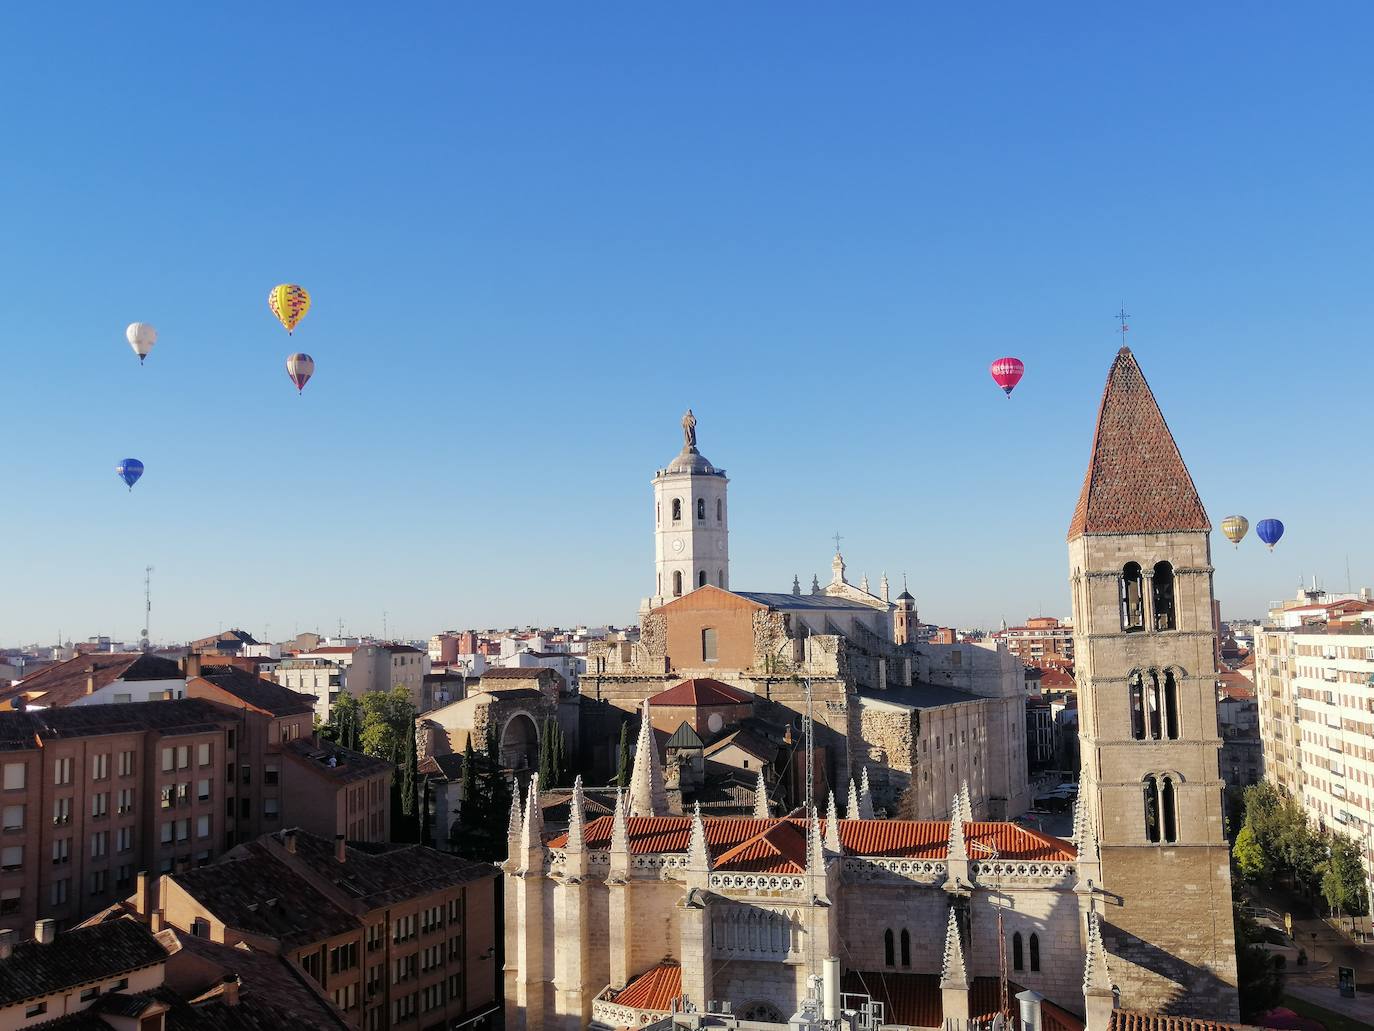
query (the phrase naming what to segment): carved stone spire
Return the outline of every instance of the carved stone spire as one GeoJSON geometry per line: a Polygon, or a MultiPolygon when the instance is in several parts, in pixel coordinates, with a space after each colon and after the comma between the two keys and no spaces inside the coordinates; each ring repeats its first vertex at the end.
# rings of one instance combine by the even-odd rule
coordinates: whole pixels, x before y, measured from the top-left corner
{"type": "Polygon", "coordinates": [[[851,775],[849,783],[849,788],[846,809],[846,818],[851,819],[857,819],[861,818],[861,810],[857,782],[851,775]]]}
{"type": "Polygon", "coordinates": [[[963,819],[966,823],[973,822],[973,813],[970,793],[967,780],[961,780],[960,797],[961,812],[963,819]]]}
{"type": "Polygon", "coordinates": [[[860,817],[864,819],[871,819],[875,818],[867,766],[862,768],[858,804],[860,817]]]}
{"type": "Polygon", "coordinates": [[[618,787],[613,818],[613,825],[610,849],[611,853],[627,853],[629,849],[626,804],[622,792],[618,787]]]}
{"type": "Polygon", "coordinates": [[[710,871],[710,859],[707,845],[705,829],[699,801],[694,808],[687,859],[688,869],[695,871],[710,871]]]}
{"type": "Polygon", "coordinates": [[[815,807],[811,805],[808,820],[807,845],[807,871],[809,875],[824,878],[826,872],[824,855],[818,815],[815,807]]]}
{"type": "Polygon", "coordinates": [[[953,905],[949,908],[941,971],[941,987],[967,990],[970,986],[961,936],[958,925],[955,909],[953,905]]]}
{"type": "Polygon", "coordinates": [[[951,802],[951,815],[949,823],[949,832],[947,858],[952,862],[957,860],[967,862],[968,858],[962,809],[957,795],[951,802]]]}
{"type": "Polygon", "coordinates": [[[837,853],[843,851],[839,834],[839,820],[837,807],[833,791],[829,791],[828,796],[828,804],[824,846],[831,851],[837,853]]]}
{"type": "Polygon", "coordinates": [[[539,801],[539,778],[537,772],[530,778],[525,807],[524,820],[521,833],[521,847],[525,852],[542,847],[542,811],[539,801]]]}
{"type": "Polygon", "coordinates": [[[792,587],[792,594],[795,596],[800,596],[802,592],[799,577],[794,574],[794,579],[792,587]]]}
{"type": "Polygon", "coordinates": [[[570,818],[566,848],[566,852],[580,851],[584,849],[585,805],[582,778],[580,774],[575,777],[570,808],[570,818]]]}
{"type": "Polygon", "coordinates": [[[649,703],[647,697],[642,704],[640,729],[635,754],[629,794],[629,816],[658,816],[667,814],[667,802],[662,771],[658,758],[650,716],[649,703]]]}
{"type": "Polygon", "coordinates": [[[859,586],[860,590],[867,594],[871,593],[869,582],[865,572],[861,577],[860,585],[859,586]]]}
{"type": "Polygon", "coordinates": [[[832,585],[839,585],[845,583],[846,567],[844,560],[838,549],[832,561],[832,585]]]}
{"type": "Polygon", "coordinates": [[[754,810],[753,814],[756,819],[768,819],[771,814],[769,808],[768,790],[765,782],[762,767],[758,771],[755,791],[754,810]]]}
{"type": "Polygon", "coordinates": [[[885,572],[881,576],[879,584],[879,597],[885,603],[890,604],[890,587],[888,578],[885,572]]]}
{"type": "Polygon", "coordinates": [[[512,802],[508,825],[508,844],[514,846],[520,839],[522,831],[523,819],[520,794],[517,787],[516,791],[512,792],[512,802]]]}
{"type": "Polygon", "coordinates": [[[811,595],[818,595],[822,593],[817,574],[813,574],[813,579],[811,587],[811,595]]]}

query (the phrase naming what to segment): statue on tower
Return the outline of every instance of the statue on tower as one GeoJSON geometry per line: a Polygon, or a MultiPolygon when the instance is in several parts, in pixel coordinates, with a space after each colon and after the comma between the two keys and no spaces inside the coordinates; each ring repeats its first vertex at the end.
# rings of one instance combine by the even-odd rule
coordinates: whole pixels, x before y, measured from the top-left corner
{"type": "Polygon", "coordinates": [[[695,451],[697,442],[696,437],[696,427],[697,421],[690,407],[682,418],[682,427],[684,435],[684,450],[695,451]]]}

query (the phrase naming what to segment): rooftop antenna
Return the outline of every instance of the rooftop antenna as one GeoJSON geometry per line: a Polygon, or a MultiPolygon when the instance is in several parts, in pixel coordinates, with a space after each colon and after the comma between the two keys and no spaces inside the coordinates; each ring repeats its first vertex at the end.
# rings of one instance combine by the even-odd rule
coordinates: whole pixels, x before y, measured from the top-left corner
{"type": "Polygon", "coordinates": [[[1349,557],[1347,552],[1346,559],[1347,587],[1347,593],[1353,593],[1353,584],[1351,576],[1349,557]]]}
{"type": "Polygon", "coordinates": [[[1128,319],[1132,316],[1125,311],[1124,303],[1123,301],[1121,308],[1116,317],[1120,322],[1120,332],[1122,335],[1122,346],[1124,349],[1127,345],[1127,335],[1129,330],[1128,319]]]}
{"type": "Polygon", "coordinates": [[[388,639],[387,632],[388,613],[385,609],[383,612],[383,633],[382,638],[384,642],[388,639]]]}
{"type": "Polygon", "coordinates": [[[149,634],[150,612],[150,577],[155,568],[151,566],[146,566],[144,582],[145,592],[145,609],[143,622],[144,626],[141,632],[141,648],[146,651],[150,648],[149,634]]]}

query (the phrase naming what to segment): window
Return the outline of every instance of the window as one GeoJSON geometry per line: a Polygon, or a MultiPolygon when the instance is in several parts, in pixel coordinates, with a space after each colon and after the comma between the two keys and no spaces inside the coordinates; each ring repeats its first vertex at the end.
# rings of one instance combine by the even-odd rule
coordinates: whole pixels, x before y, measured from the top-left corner
{"type": "Polygon", "coordinates": [[[56,826],[66,825],[70,823],[71,815],[71,798],[60,798],[54,800],[54,805],[53,824],[56,826]]]}
{"type": "Polygon", "coordinates": [[[113,703],[117,704],[132,703],[132,693],[117,693],[112,696],[113,703]]]}
{"type": "Polygon", "coordinates": [[[705,628],[701,631],[702,643],[702,662],[713,663],[717,661],[717,631],[713,628],[705,628]]]}
{"type": "Polygon", "coordinates": [[[21,889],[5,889],[0,891],[0,915],[13,915],[20,910],[21,889]]]}
{"type": "Polygon", "coordinates": [[[197,766],[204,767],[211,765],[213,757],[212,754],[212,746],[208,743],[202,743],[197,746],[197,766]]]}
{"type": "Polygon", "coordinates": [[[99,895],[104,893],[107,889],[107,884],[108,872],[102,869],[94,871],[90,876],[90,884],[89,893],[92,895],[99,895]]]}
{"type": "Polygon", "coordinates": [[[1160,631],[1176,630],[1174,576],[1171,564],[1163,560],[1154,566],[1152,581],[1152,598],[1155,630],[1160,631]]]}
{"type": "Polygon", "coordinates": [[[3,784],[4,790],[23,790],[26,786],[26,763],[5,763],[3,773],[3,784]]]}
{"type": "Polygon", "coordinates": [[[1019,931],[1014,933],[1012,941],[1013,965],[1013,969],[1021,972],[1024,968],[1024,945],[1021,933],[1019,931]]]}
{"type": "Polygon", "coordinates": [[[24,856],[24,846],[7,846],[0,850],[0,869],[11,871],[22,868],[24,856]]]}
{"type": "Polygon", "coordinates": [[[211,795],[211,781],[207,778],[201,779],[197,782],[197,797],[198,801],[206,801],[210,799],[211,795]]]}
{"type": "Polygon", "coordinates": [[[131,812],[133,809],[133,790],[128,788],[119,790],[117,808],[117,813],[124,814],[131,812]]]}
{"type": "Polygon", "coordinates": [[[355,941],[329,949],[329,973],[334,974],[351,969],[358,965],[358,945],[355,941]]]}
{"type": "Polygon", "coordinates": [[[418,956],[414,954],[396,959],[393,964],[393,974],[392,983],[397,984],[418,976],[418,956]]]}
{"type": "Polygon", "coordinates": [[[53,865],[61,865],[67,863],[70,857],[70,838],[62,838],[53,840],[53,865]]]}
{"type": "Polygon", "coordinates": [[[1130,562],[1123,568],[1120,585],[1121,626],[1126,631],[1136,631],[1144,629],[1143,575],[1139,563],[1130,562]]]}
{"type": "Polygon", "coordinates": [[[251,765],[247,764],[241,764],[240,768],[242,785],[251,785],[251,765]]]}
{"type": "Polygon", "coordinates": [[[175,770],[175,749],[171,747],[164,747],[161,751],[161,771],[168,772],[175,770]]]}
{"type": "Polygon", "coordinates": [[[3,808],[3,830],[7,832],[22,830],[24,826],[25,805],[8,805],[3,808]]]}
{"type": "Polygon", "coordinates": [[[1160,807],[1163,819],[1163,838],[1166,843],[1177,842],[1177,817],[1173,779],[1167,776],[1162,779],[1160,807]]]}
{"type": "Polygon", "coordinates": [[[1040,972],[1040,951],[1038,935],[1033,932],[1029,937],[1029,955],[1030,971],[1035,972],[1040,972]]]}
{"type": "Polygon", "coordinates": [[[162,809],[171,809],[174,803],[175,785],[168,784],[161,787],[160,792],[160,805],[162,809]]]}
{"type": "Polygon", "coordinates": [[[279,800],[272,798],[264,799],[264,817],[270,819],[276,819],[279,815],[279,800]]]}
{"type": "Polygon", "coordinates": [[[201,917],[195,917],[191,923],[191,934],[197,937],[207,939],[210,937],[211,929],[209,921],[201,917]]]}
{"type": "Polygon", "coordinates": [[[716,501],[716,518],[718,523],[723,521],[723,499],[718,498],[716,501]]]}
{"type": "Polygon", "coordinates": [[[672,519],[673,522],[677,522],[681,521],[681,499],[674,498],[671,503],[672,519]]]}
{"type": "Polygon", "coordinates": [[[176,789],[177,805],[180,806],[189,804],[190,798],[190,782],[183,782],[176,785],[176,789]]]}
{"type": "Polygon", "coordinates": [[[895,965],[895,952],[894,933],[890,928],[884,932],[884,949],[885,965],[890,967],[895,965]]]}
{"type": "Polygon", "coordinates": [[[108,778],[109,774],[109,753],[102,753],[94,756],[92,760],[92,780],[102,780],[108,778]]]}
{"type": "Polygon", "coordinates": [[[279,767],[275,764],[266,764],[264,768],[263,783],[266,785],[276,785],[279,781],[279,767]]]}
{"type": "Polygon", "coordinates": [[[723,570],[718,568],[717,575],[717,586],[723,588],[725,587],[724,580],[724,575],[723,570]]]}
{"type": "Polygon", "coordinates": [[[134,757],[135,753],[132,751],[122,751],[119,755],[118,772],[120,776],[129,776],[133,774],[134,770],[134,757]]]}
{"type": "Polygon", "coordinates": [[[98,818],[106,816],[108,812],[108,806],[109,794],[106,792],[102,792],[91,795],[92,810],[91,814],[93,818],[98,818]]]}
{"type": "Polygon", "coordinates": [[[190,822],[189,818],[184,818],[176,821],[176,840],[180,842],[189,840],[190,836],[190,822]]]}
{"type": "Polygon", "coordinates": [[[399,943],[414,937],[416,933],[416,918],[413,914],[397,918],[393,923],[393,943],[399,943]]]}
{"type": "Polygon", "coordinates": [[[26,1017],[30,1018],[47,1013],[48,1007],[47,1002],[38,1002],[28,1006],[25,1013],[26,1017]]]}
{"type": "Polygon", "coordinates": [[[703,569],[698,572],[697,587],[703,587],[706,585],[707,579],[706,571],[703,569]]]}
{"type": "Polygon", "coordinates": [[[211,832],[211,824],[209,815],[202,815],[197,818],[197,837],[204,838],[210,836],[211,832]]]}
{"type": "Polygon", "coordinates": [[[174,835],[174,822],[168,821],[161,824],[160,829],[160,840],[163,845],[172,843],[174,835]]]}
{"type": "Polygon", "coordinates": [[[706,517],[706,508],[704,498],[697,498],[696,517],[698,521],[705,521],[706,517]]]}
{"type": "Polygon", "coordinates": [[[683,582],[682,571],[673,571],[673,597],[681,596],[683,592],[683,582]]]}
{"type": "Polygon", "coordinates": [[[189,767],[190,763],[190,747],[187,745],[176,746],[176,755],[177,769],[185,769],[189,767]]]}
{"type": "Polygon", "coordinates": [[[1143,785],[1146,839],[1152,843],[1174,843],[1177,839],[1177,808],[1173,778],[1169,776],[1158,777],[1152,774],[1145,777],[1143,785]]]}
{"type": "Polygon", "coordinates": [[[71,757],[65,757],[54,760],[54,779],[53,783],[56,785],[67,785],[72,783],[73,769],[73,761],[71,757]]]}
{"type": "Polygon", "coordinates": [[[911,941],[908,929],[902,929],[900,937],[900,943],[901,965],[908,968],[911,966],[910,949],[911,941]]]}
{"type": "Polygon", "coordinates": [[[100,831],[91,835],[91,854],[92,858],[99,858],[108,854],[109,840],[109,831],[100,831]]]}
{"type": "Polygon", "coordinates": [[[1144,691],[1144,687],[1142,675],[1138,670],[1130,675],[1128,688],[1132,735],[1134,740],[1145,740],[1144,691]]]}
{"type": "Polygon", "coordinates": [[[132,849],[132,828],[128,827],[118,828],[116,835],[116,843],[117,851],[121,853],[127,852],[132,849]]]}
{"type": "Polygon", "coordinates": [[[1179,703],[1177,683],[1173,672],[1166,670],[1164,676],[1164,731],[1167,738],[1175,741],[1179,736],[1179,703]]]}
{"type": "Polygon", "coordinates": [[[63,905],[68,901],[70,886],[70,878],[61,878],[53,882],[51,888],[51,901],[53,906],[59,906],[63,905]]]}

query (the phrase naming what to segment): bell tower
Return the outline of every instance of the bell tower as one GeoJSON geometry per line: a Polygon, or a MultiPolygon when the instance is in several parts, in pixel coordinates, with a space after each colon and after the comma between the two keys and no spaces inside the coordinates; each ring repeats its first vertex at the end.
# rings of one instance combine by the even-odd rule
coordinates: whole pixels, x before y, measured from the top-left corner
{"type": "Polygon", "coordinates": [[[1108,969],[1124,1008],[1236,1021],[1238,1013],[1236,964],[1217,721],[1210,522],[1176,443],[1130,349],[1122,347],[1112,364],[1098,413],[1091,459],[1068,533],[1082,760],[1080,791],[1101,845],[1101,885],[1094,885],[1090,906],[1100,918],[1108,969]]]}
{"type": "Polygon", "coordinates": [[[728,513],[726,471],[714,467],[697,449],[696,420],[690,408],[682,418],[683,449],[665,469],[658,470],[653,480],[655,533],[655,583],[647,608],[656,607],[706,584],[729,590],[728,513]]]}

